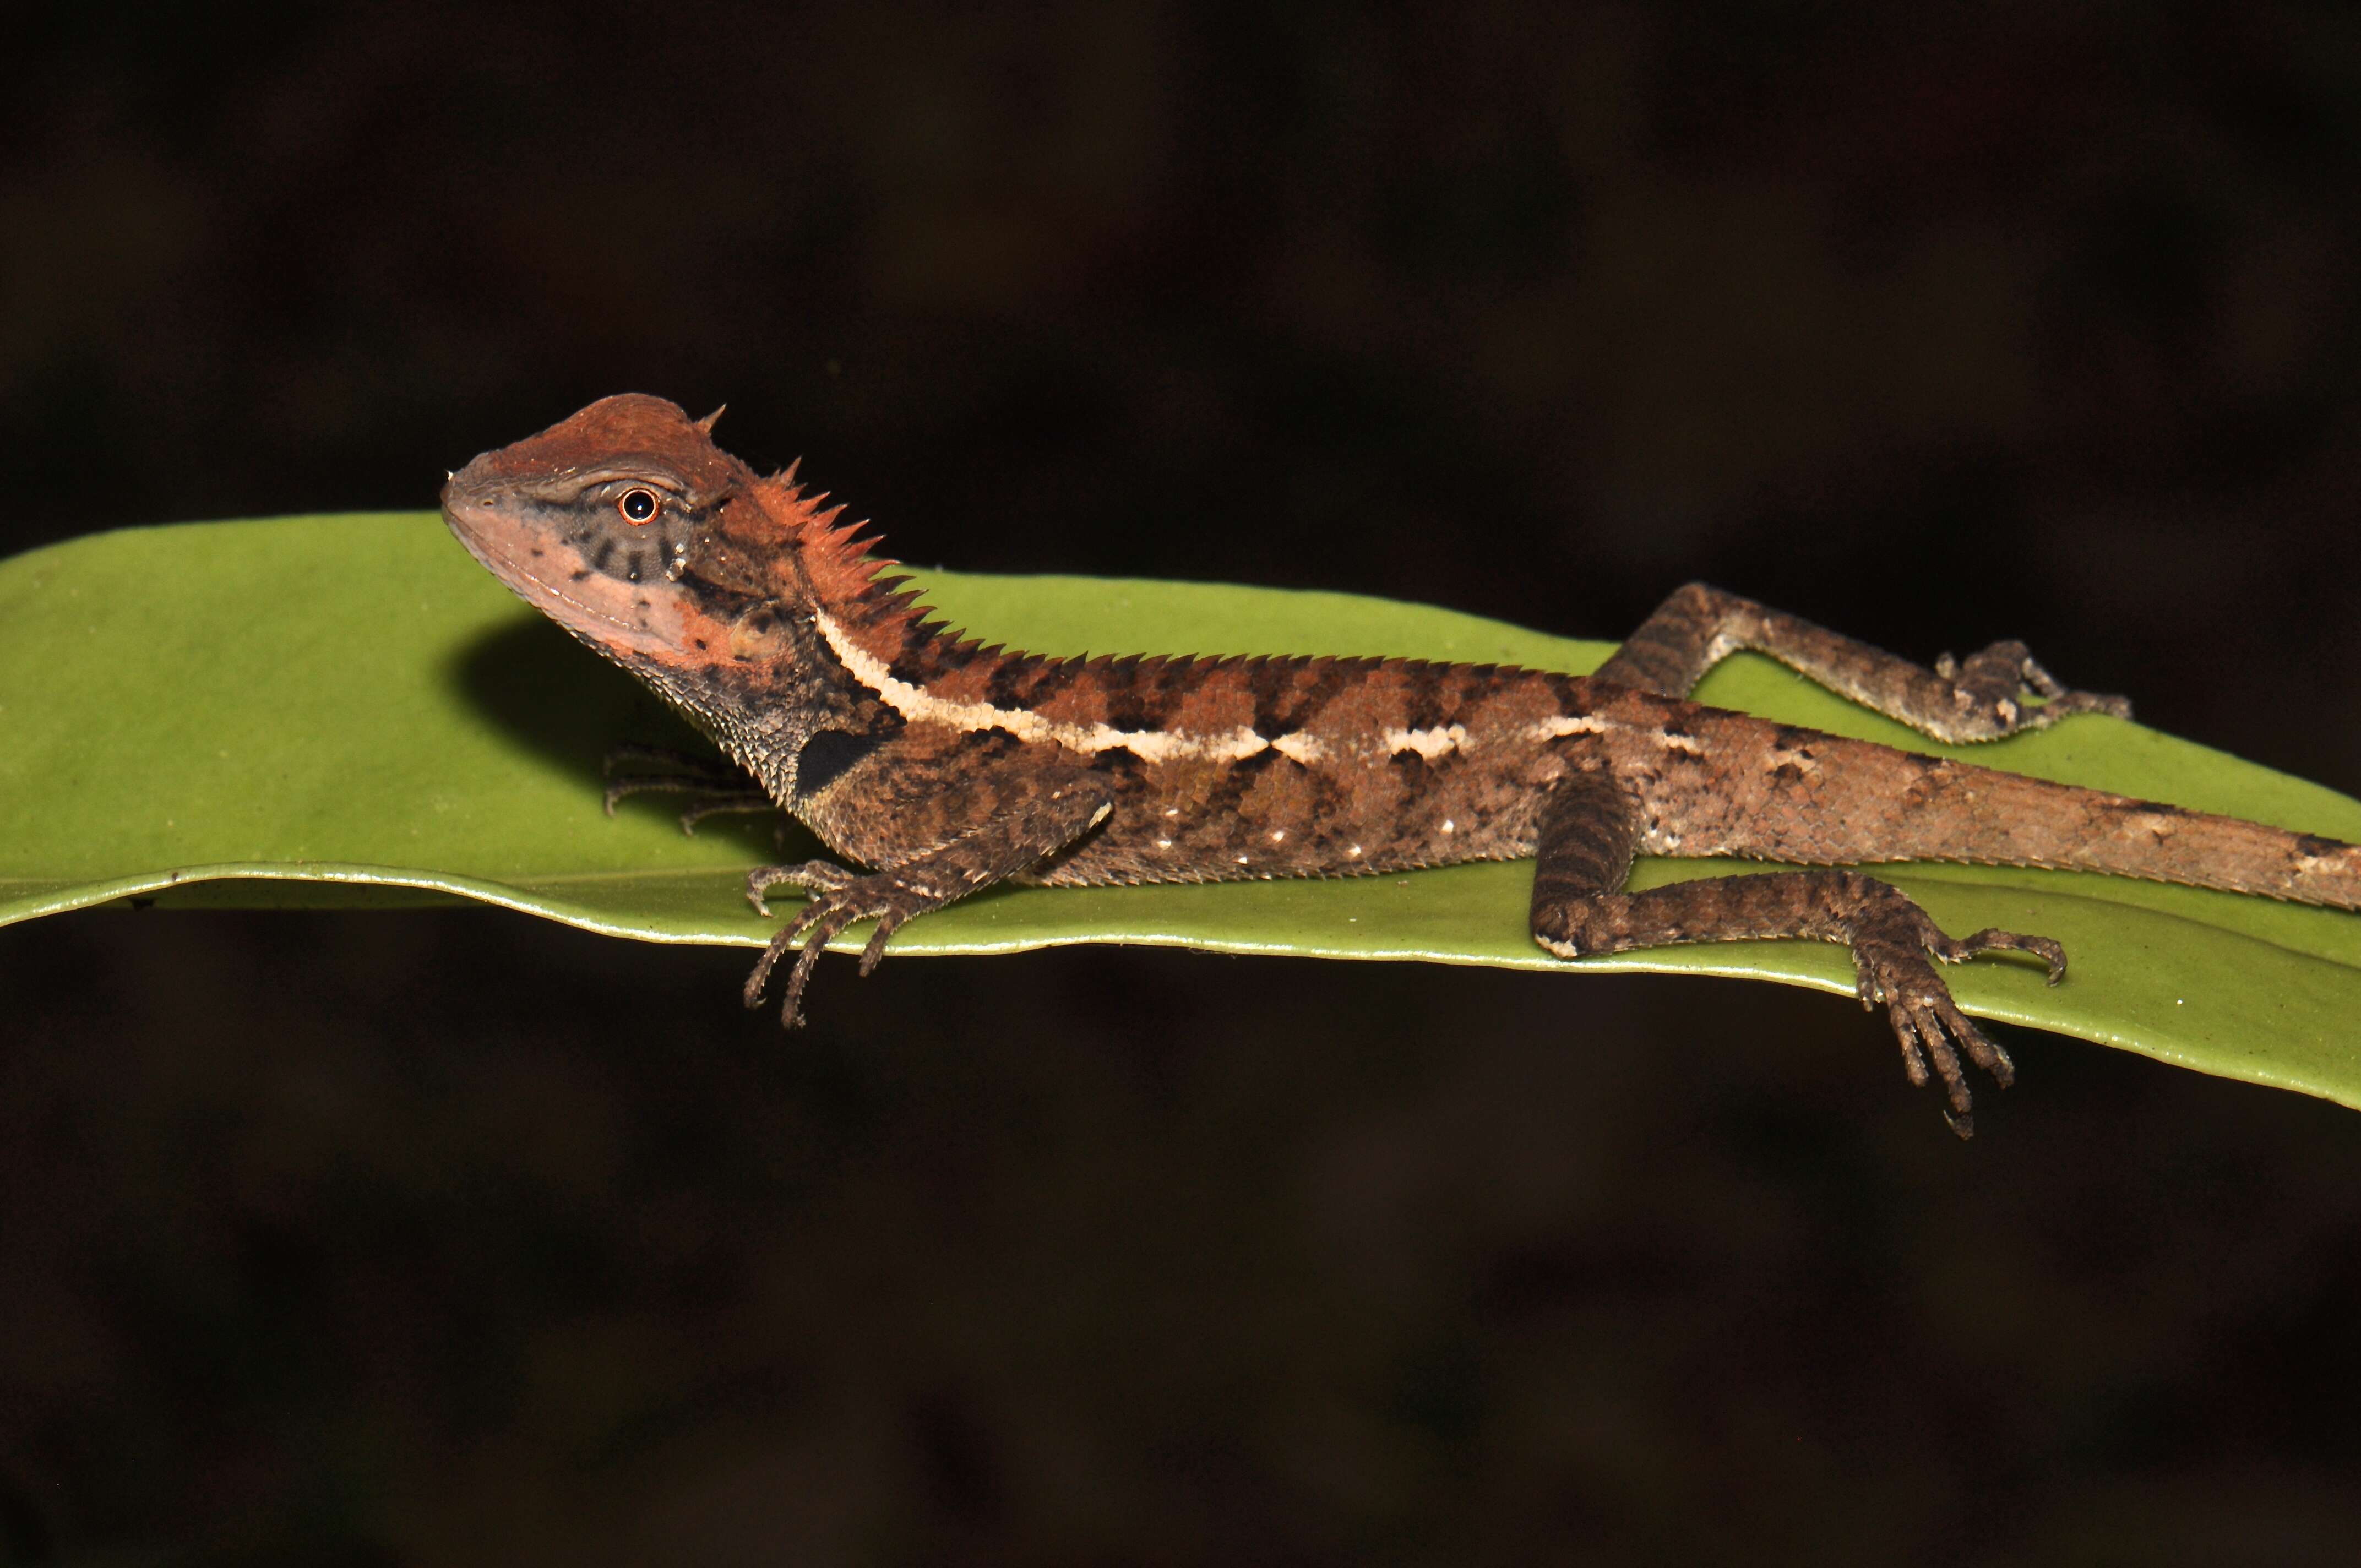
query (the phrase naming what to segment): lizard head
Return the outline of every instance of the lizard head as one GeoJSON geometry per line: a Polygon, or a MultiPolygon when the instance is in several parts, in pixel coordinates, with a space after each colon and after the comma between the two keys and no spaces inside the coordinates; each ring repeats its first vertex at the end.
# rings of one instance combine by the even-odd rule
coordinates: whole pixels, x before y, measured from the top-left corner
{"type": "Polygon", "coordinates": [[[654,397],[629,394],[603,399],[536,435],[479,456],[450,477],[441,497],[445,521],[471,553],[514,591],[581,638],[626,664],[693,665],[755,652],[742,643],[836,590],[862,594],[878,565],[851,533],[795,486],[790,474],[764,479],[715,444],[709,433],[715,415],[693,422],[677,404],[654,397]]]}

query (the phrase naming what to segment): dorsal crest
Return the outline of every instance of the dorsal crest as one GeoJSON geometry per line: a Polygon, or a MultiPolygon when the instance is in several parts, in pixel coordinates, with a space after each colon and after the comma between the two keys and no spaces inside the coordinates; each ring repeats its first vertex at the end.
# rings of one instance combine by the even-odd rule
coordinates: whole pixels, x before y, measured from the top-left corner
{"type": "Polygon", "coordinates": [[[876,576],[895,562],[873,553],[878,539],[862,520],[845,521],[842,505],[829,505],[827,494],[809,494],[796,479],[796,463],[755,484],[755,492],[765,512],[793,541],[802,572],[819,605],[845,612],[878,598],[876,576]]]}

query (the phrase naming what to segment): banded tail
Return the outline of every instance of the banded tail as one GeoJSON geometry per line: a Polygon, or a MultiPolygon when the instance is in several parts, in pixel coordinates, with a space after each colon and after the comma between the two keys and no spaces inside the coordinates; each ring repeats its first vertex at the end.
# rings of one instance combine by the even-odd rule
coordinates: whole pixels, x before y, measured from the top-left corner
{"type": "Polygon", "coordinates": [[[1718,715],[1702,727],[1726,730],[1711,737],[1712,754],[1728,758],[1730,787],[1724,808],[1656,852],[1698,855],[1730,853],[1808,863],[1844,864],[1916,860],[2071,869],[2218,889],[2341,909],[2361,909],[2361,847],[2322,836],[1892,749],[1810,730],[1718,715]]]}

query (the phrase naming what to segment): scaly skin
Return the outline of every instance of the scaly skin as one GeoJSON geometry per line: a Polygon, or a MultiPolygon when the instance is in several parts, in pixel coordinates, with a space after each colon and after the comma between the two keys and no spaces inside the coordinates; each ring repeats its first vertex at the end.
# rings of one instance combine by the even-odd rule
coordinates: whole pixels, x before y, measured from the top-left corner
{"type": "Polygon", "coordinates": [[[626,395],[601,400],[541,434],[478,457],[445,487],[445,519],[467,548],[513,590],[676,705],[834,852],[873,869],[864,874],[828,862],[756,871],[749,896],[793,883],[817,894],[773,941],[747,986],[752,1005],[776,960],[802,941],[782,1012],[792,1026],[817,953],[853,921],[877,917],[864,973],[898,925],[998,881],[1065,885],[1370,873],[1478,860],[1538,858],[1532,922],[1536,941],[1562,957],[1687,942],[1803,936],[1848,943],[1866,1003],[1885,1001],[1912,1080],[1943,1080],[1954,1125],[1966,1132],[1971,1101],[1959,1051],[2007,1082],[2008,1060],[1959,1013],[1933,965],[1997,949],[2030,952],[2062,977],[2065,955],[2048,940],[1993,930],[1955,942],[1896,890],[1852,871],[1795,872],[1699,880],[1631,895],[1620,891],[1634,854],[1752,858],[1829,866],[1926,859],[2076,868],[2361,908],[2361,850],[2332,840],[2022,777],[1757,719],[1685,700],[1704,670],[1739,647],[1769,652],[1850,696],[1947,740],[1986,740],[2080,713],[2129,713],[2121,699],[2066,691],[2013,642],[1930,671],[1699,584],[1679,592],[1594,676],[1378,659],[1047,659],[961,640],[926,616],[851,526],[783,475],[756,476],[669,401],[626,395]]]}

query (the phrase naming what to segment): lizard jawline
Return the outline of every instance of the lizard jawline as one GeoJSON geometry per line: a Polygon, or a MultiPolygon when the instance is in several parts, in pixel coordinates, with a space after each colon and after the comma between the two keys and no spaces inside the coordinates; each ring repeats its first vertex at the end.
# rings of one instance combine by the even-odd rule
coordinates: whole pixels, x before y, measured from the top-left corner
{"type": "Polygon", "coordinates": [[[521,598],[565,627],[617,655],[667,664],[686,663],[684,652],[700,635],[709,641],[723,632],[717,623],[702,629],[691,623],[703,620],[682,590],[669,584],[634,584],[591,570],[578,550],[546,536],[522,530],[498,512],[457,501],[445,506],[445,520],[468,552],[521,598]],[[528,567],[522,546],[541,551],[528,567]]]}

